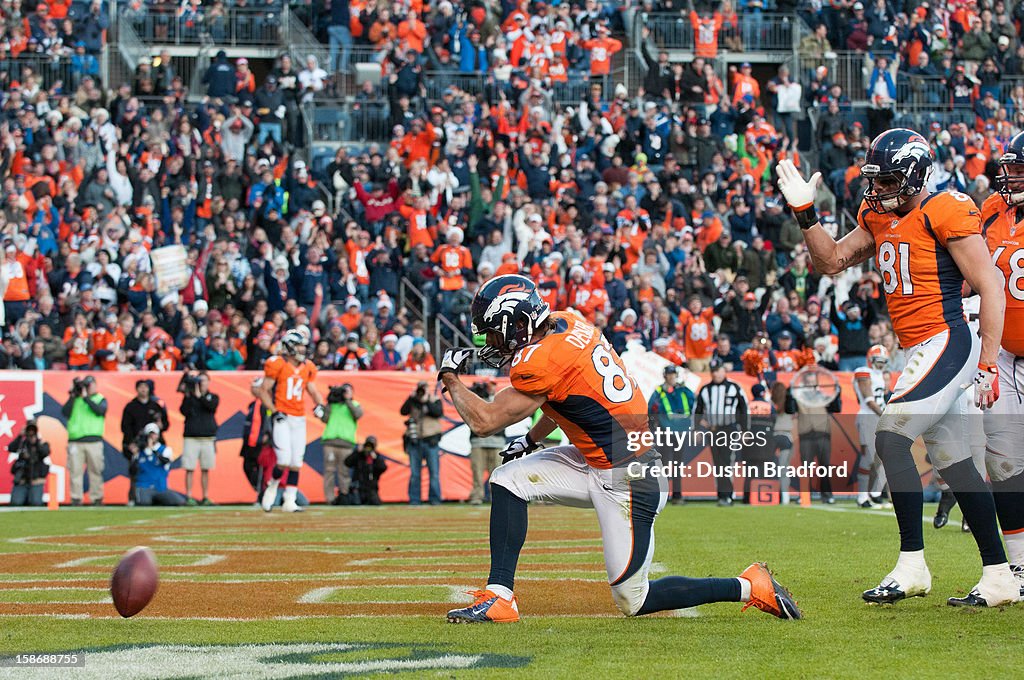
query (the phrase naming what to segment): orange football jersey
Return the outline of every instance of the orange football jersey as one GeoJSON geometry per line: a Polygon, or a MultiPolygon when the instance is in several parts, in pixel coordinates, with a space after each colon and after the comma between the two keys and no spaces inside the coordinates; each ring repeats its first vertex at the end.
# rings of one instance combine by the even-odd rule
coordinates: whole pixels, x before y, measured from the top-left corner
{"type": "Polygon", "coordinates": [[[873,236],[876,249],[876,264],[881,274],[888,307],[896,335],[904,348],[910,348],[945,330],[965,323],[961,298],[963,275],[946,247],[949,240],[981,233],[980,213],[970,197],[960,192],[946,191],[930,195],[916,208],[901,217],[893,213],[877,213],[862,202],[858,215],[858,224],[873,236]]]}
{"type": "Polygon", "coordinates": [[[521,392],[548,398],[541,410],[555,421],[592,467],[604,469],[615,467],[645,451],[647,447],[637,446],[637,451],[629,451],[627,437],[631,433],[641,433],[648,430],[647,403],[638,386],[627,374],[620,358],[596,328],[572,312],[553,312],[554,332],[518,351],[512,361],[510,376],[512,386],[521,392]]]}
{"type": "Polygon", "coordinates": [[[275,355],[267,360],[264,365],[264,372],[267,379],[275,380],[274,395],[274,410],[293,416],[305,416],[304,395],[307,385],[317,377],[317,370],[314,364],[307,359],[297,366],[292,365],[283,357],[275,355]]]}
{"type": "Polygon", "coordinates": [[[984,234],[995,265],[1002,273],[1005,283],[1005,317],[1001,346],[1016,356],[1024,356],[1024,208],[1008,206],[1002,197],[997,193],[991,195],[982,206],[982,219],[984,234]]]}
{"type": "Polygon", "coordinates": [[[706,308],[695,316],[687,309],[681,310],[679,316],[678,332],[685,342],[685,355],[691,359],[705,359],[711,357],[715,342],[713,321],[715,314],[713,308],[706,308]]]}

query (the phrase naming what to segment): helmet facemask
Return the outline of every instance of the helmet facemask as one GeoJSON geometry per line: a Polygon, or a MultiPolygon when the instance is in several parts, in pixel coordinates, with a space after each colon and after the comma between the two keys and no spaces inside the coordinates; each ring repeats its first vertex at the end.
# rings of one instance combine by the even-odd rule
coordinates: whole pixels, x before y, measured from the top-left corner
{"type": "MultiPolygon", "coordinates": [[[[913,186],[908,177],[902,170],[893,170],[882,174],[878,165],[866,165],[860,170],[869,183],[864,195],[864,200],[872,210],[881,213],[888,213],[898,211],[908,200],[921,190],[913,186]],[[884,190],[879,190],[878,183],[883,184],[884,190]]],[[[930,173],[930,165],[923,171],[925,175],[922,187],[927,181],[927,177],[930,173]]],[[[912,172],[921,172],[915,167],[912,172]]]]}
{"type": "Polygon", "coordinates": [[[1024,204],[1024,162],[1007,162],[1003,159],[1000,159],[998,170],[994,182],[994,187],[1008,205],[1015,206],[1024,204]]]}

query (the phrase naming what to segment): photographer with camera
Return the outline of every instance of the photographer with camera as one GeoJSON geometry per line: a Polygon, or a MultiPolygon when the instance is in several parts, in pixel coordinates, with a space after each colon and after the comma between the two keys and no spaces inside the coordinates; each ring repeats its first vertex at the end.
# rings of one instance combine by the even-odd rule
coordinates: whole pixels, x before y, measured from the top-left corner
{"type": "Polygon", "coordinates": [[[30,420],[25,426],[23,432],[8,444],[8,452],[18,455],[11,468],[13,480],[10,502],[11,506],[42,506],[44,486],[49,470],[48,458],[50,454],[49,444],[40,440],[38,434],[38,427],[35,420],[30,420]]]}
{"type": "Polygon", "coordinates": [[[72,505],[82,505],[85,472],[88,468],[90,497],[93,505],[101,505],[103,498],[104,445],[103,440],[108,402],[98,391],[95,378],[90,375],[83,378],[74,378],[69,394],[69,398],[62,408],[62,413],[67,420],[68,446],[68,465],[72,505]]]}
{"type": "Polygon", "coordinates": [[[381,505],[379,494],[379,478],[386,470],[387,464],[383,457],[376,451],[377,439],[373,436],[368,436],[361,448],[350,453],[344,460],[344,465],[351,470],[353,489],[356,493],[356,503],[363,505],[381,505]]]}
{"type": "Polygon", "coordinates": [[[352,504],[350,467],[345,463],[356,448],[357,420],[363,416],[363,409],[354,399],[353,387],[349,382],[330,388],[327,400],[328,404],[328,415],[322,439],[324,465],[323,476],[325,503],[343,505],[352,504]]]}
{"type": "MultiPolygon", "coordinates": [[[[485,470],[489,475],[500,463],[500,452],[508,445],[503,431],[487,437],[481,437],[472,432],[470,438],[471,454],[470,458],[472,473],[473,485],[469,500],[471,505],[481,505],[485,499],[489,500],[489,489],[482,483],[485,470]]],[[[497,385],[495,380],[491,378],[474,383],[470,390],[485,401],[492,402],[497,391],[497,385]]]]}
{"type": "Polygon", "coordinates": [[[140,379],[135,382],[136,397],[126,404],[122,414],[121,424],[122,434],[122,453],[129,462],[129,505],[134,504],[135,495],[134,490],[136,467],[136,457],[140,451],[140,438],[146,425],[153,423],[157,424],[161,432],[166,431],[169,421],[166,405],[155,395],[154,382],[149,379],[140,379]]]}
{"type": "Polygon", "coordinates": [[[167,488],[167,480],[172,454],[171,448],[162,442],[160,427],[154,422],[145,426],[136,444],[139,452],[135,459],[136,481],[133,499],[138,506],[182,506],[187,503],[183,495],[167,488]]]}
{"type": "Polygon", "coordinates": [[[401,415],[409,417],[405,422],[407,429],[403,437],[403,442],[410,462],[409,501],[411,505],[420,505],[422,501],[421,469],[425,459],[430,479],[428,500],[431,505],[441,504],[441,494],[439,474],[439,444],[442,432],[441,421],[443,414],[443,407],[439,398],[428,391],[428,385],[424,380],[417,384],[416,391],[406,399],[400,410],[401,415]]]}
{"type": "Polygon", "coordinates": [[[219,396],[209,391],[210,378],[207,373],[193,370],[185,370],[176,390],[184,395],[179,411],[184,417],[184,435],[181,465],[185,472],[185,495],[187,499],[186,505],[197,505],[196,501],[191,495],[193,473],[198,463],[201,471],[202,498],[197,504],[208,506],[213,504],[208,495],[209,485],[209,472],[214,469],[216,460],[216,436],[218,427],[215,416],[219,403],[219,396]]]}

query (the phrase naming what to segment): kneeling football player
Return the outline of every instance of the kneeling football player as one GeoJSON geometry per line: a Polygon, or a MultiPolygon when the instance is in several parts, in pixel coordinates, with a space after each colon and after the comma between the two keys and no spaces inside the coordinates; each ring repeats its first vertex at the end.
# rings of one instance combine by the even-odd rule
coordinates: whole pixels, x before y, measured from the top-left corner
{"type": "Polygon", "coordinates": [[[646,474],[650,467],[662,464],[657,449],[626,445],[649,431],[646,401],[620,359],[598,330],[573,313],[551,312],[530,279],[512,274],[491,279],[478,292],[471,306],[473,333],[486,335],[487,343],[477,356],[495,368],[511,361],[511,386],[499,392],[491,403],[479,398],[462,383],[457,375],[474,350],[457,348],[446,351],[438,373],[464,422],[480,437],[494,434],[542,409],[545,414],[527,434],[511,443],[502,454],[504,463],[491,475],[492,500],[490,522],[491,571],[485,589],[473,593],[477,599],[468,607],[448,611],[449,622],[518,622],[518,604],[513,593],[515,568],[527,534],[528,502],[535,500],[596,509],[603,540],[606,569],[615,605],[628,617],[716,602],[736,600],[786,620],[802,616],[792,596],[774,580],[764,563],[753,563],[737,578],[691,578],[674,576],[648,581],[654,546],[653,522],[668,500],[665,478],[646,474]],[[537,450],[537,444],[557,426],[568,436],[571,445],[537,450]]]}

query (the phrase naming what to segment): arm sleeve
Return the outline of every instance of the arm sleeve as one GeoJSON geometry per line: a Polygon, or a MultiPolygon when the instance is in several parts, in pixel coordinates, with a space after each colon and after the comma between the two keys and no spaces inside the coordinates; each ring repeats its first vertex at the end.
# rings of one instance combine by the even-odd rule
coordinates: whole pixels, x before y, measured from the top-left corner
{"type": "Polygon", "coordinates": [[[949,240],[981,233],[981,223],[980,212],[972,201],[968,197],[964,196],[967,200],[959,200],[950,193],[943,193],[932,199],[927,205],[926,215],[934,233],[941,245],[946,246],[949,240]]]}

